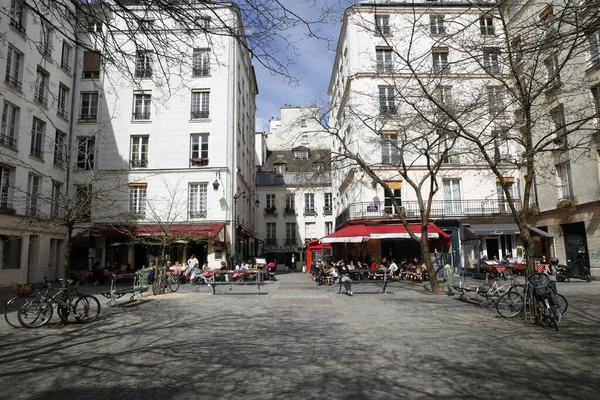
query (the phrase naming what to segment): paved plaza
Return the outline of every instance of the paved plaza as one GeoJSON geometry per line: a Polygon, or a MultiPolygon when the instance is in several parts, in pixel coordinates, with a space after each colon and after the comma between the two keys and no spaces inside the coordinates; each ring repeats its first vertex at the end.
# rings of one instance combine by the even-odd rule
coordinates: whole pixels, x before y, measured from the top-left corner
{"type": "Polygon", "coordinates": [[[100,298],[103,307],[100,320],[86,325],[59,326],[56,315],[49,326],[34,330],[10,328],[2,319],[0,353],[0,398],[8,399],[403,399],[597,399],[600,386],[600,282],[559,283],[559,290],[570,302],[559,332],[513,320],[498,319],[492,312],[450,296],[427,294],[422,284],[392,283],[384,295],[377,285],[354,285],[354,297],[337,294],[337,287],[316,285],[303,273],[280,275],[278,282],[267,282],[258,296],[255,287],[219,287],[215,296],[205,287],[198,289],[183,285],[178,293],[146,297],[143,301],[129,303],[125,297],[119,301],[123,306],[108,308],[106,298],[100,298]]]}

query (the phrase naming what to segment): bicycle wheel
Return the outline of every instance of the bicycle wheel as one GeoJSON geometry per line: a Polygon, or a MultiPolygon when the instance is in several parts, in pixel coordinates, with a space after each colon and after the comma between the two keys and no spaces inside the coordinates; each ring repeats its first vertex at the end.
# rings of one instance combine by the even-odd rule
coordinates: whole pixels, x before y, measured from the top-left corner
{"type": "Polygon", "coordinates": [[[168,287],[171,292],[177,292],[180,286],[180,283],[179,276],[175,275],[170,275],[167,280],[168,287]]]}
{"type": "Polygon", "coordinates": [[[101,309],[100,302],[94,296],[90,295],[83,295],[76,300],[74,305],[73,310],[75,317],[76,323],[86,323],[95,321],[99,317],[101,309]]]}
{"type": "Polygon", "coordinates": [[[10,299],[4,306],[4,317],[7,324],[14,328],[21,328],[23,327],[19,322],[17,317],[18,311],[25,303],[32,300],[34,298],[31,296],[17,296],[10,299]]]}
{"type": "Polygon", "coordinates": [[[161,293],[164,289],[164,284],[161,276],[159,275],[160,276],[156,276],[153,282],[152,289],[153,295],[157,295],[161,293]]]}
{"type": "Polygon", "coordinates": [[[486,303],[488,302],[488,294],[491,290],[491,286],[486,283],[479,286],[476,290],[475,294],[476,293],[475,297],[478,304],[483,307],[486,307],[486,303]]]}
{"type": "Polygon", "coordinates": [[[519,315],[523,308],[524,302],[524,297],[520,294],[509,290],[501,296],[498,300],[496,304],[496,310],[501,317],[506,318],[511,318],[519,315]]]}
{"type": "Polygon", "coordinates": [[[551,324],[555,327],[556,331],[559,331],[558,324],[560,317],[559,313],[557,311],[556,307],[553,303],[552,305],[552,301],[550,298],[546,297],[544,300],[544,305],[546,316],[551,324]]]}
{"type": "Polygon", "coordinates": [[[512,286],[511,286],[508,291],[516,293],[520,295],[520,296],[524,296],[524,294],[526,290],[526,286],[521,284],[516,284],[512,286]]]}
{"type": "Polygon", "coordinates": [[[23,327],[30,328],[38,328],[48,323],[52,317],[53,313],[53,308],[51,302],[40,300],[32,300],[23,304],[18,311],[17,316],[19,322],[23,327]]]}
{"type": "Polygon", "coordinates": [[[568,302],[566,298],[562,295],[560,294],[556,294],[557,305],[556,307],[558,312],[562,317],[567,310],[568,306],[568,302]]]}

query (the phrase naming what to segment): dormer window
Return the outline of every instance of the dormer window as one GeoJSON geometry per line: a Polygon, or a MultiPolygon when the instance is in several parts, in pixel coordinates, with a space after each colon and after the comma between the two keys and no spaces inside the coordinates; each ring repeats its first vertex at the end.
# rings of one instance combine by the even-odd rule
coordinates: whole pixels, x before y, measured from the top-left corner
{"type": "Polygon", "coordinates": [[[309,151],[307,150],[297,150],[293,152],[294,158],[295,159],[308,159],[309,157],[309,151]]]}
{"type": "Polygon", "coordinates": [[[285,172],[285,164],[276,164],[275,166],[274,164],[275,171],[277,175],[283,175],[285,172]]]}

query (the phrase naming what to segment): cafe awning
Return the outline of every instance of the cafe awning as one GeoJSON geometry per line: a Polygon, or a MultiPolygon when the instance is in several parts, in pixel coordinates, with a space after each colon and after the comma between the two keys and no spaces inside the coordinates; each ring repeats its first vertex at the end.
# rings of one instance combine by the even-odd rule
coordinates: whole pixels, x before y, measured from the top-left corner
{"type": "MultiPolygon", "coordinates": [[[[370,239],[407,239],[411,238],[404,225],[361,225],[348,226],[325,237],[320,240],[321,243],[356,243],[366,241],[370,239]]],[[[427,225],[427,232],[428,238],[435,239],[441,239],[448,244],[451,240],[450,236],[432,222],[427,225]]],[[[411,224],[410,228],[418,237],[420,234],[421,224],[411,224]]]]}
{"type": "Polygon", "coordinates": [[[474,233],[479,236],[493,236],[504,235],[521,234],[517,224],[472,224],[469,229],[474,233]]]}
{"type": "Polygon", "coordinates": [[[154,236],[167,235],[179,237],[200,238],[205,238],[212,239],[218,235],[225,225],[224,223],[202,224],[173,224],[169,225],[151,224],[133,225],[131,231],[134,236],[154,236]]]}

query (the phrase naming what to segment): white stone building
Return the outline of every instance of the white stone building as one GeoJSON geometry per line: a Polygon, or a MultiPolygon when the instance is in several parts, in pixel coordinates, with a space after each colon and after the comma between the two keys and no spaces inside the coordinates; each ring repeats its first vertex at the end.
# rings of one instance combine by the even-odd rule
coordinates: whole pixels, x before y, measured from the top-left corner
{"type": "Polygon", "coordinates": [[[169,236],[173,241],[165,251],[171,260],[185,261],[192,252],[215,267],[221,260],[253,256],[258,245],[255,236],[255,158],[254,139],[255,97],[258,91],[250,53],[239,39],[222,33],[225,26],[243,29],[239,9],[231,3],[210,4],[189,3],[189,15],[195,23],[183,29],[156,10],[138,6],[136,1],[126,2],[130,10],[139,10],[138,14],[119,13],[108,0],[75,8],[70,1],[54,2],[51,10],[42,3],[27,8],[23,1],[13,0],[1,6],[0,31],[7,50],[0,52],[0,65],[6,77],[0,93],[3,111],[0,151],[2,194],[0,201],[0,283],[41,281],[45,274],[51,279],[61,277],[66,235],[63,216],[70,212],[77,214],[71,255],[72,269],[85,269],[108,263],[124,268],[128,262],[134,269],[146,264],[162,251],[147,244],[169,236]],[[145,36],[160,31],[165,49],[145,36]]]}
{"type": "Polygon", "coordinates": [[[257,226],[258,237],[264,238],[264,251],[267,261],[276,263],[279,270],[291,268],[300,270],[305,263],[305,246],[308,241],[323,237],[333,231],[333,199],[330,168],[331,138],[318,121],[319,111],[316,107],[296,107],[286,106],[281,109],[281,114],[279,118],[271,120],[271,131],[265,135],[261,133],[258,137],[260,142],[266,141],[264,160],[260,160],[256,184],[260,202],[259,219],[257,226]]]}
{"type": "MultiPolygon", "coordinates": [[[[425,179],[425,184],[418,191],[426,199],[429,193],[428,166],[441,160],[441,167],[437,175],[438,190],[433,197],[431,219],[452,236],[453,247],[449,249],[438,242],[431,242],[432,249],[450,254],[456,266],[470,267],[475,259],[485,255],[490,258],[516,257],[520,240],[505,201],[499,182],[469,143],[456,140],[452,133],[455,122],[446,116],[451,113],[481,137],[488,137],[488,145],[519,207],[519,171],[514,166],[516,150],[502,138],[513,125],[509,105],[504,103],[503,90],[488,74],[502,74],[498,59],[504,40],[501,30],[496,28],[494,3],[446,2],[379,1],[354,5],[345,11],[329,88],[331,114],[328,125],[337,133],[332,152],[351,156],[332,167],[332,181],[337,230],[352,224],[393,224],[396,211],[391,208],[391,196],[359,167],[354,159],[359,156],[392,191],[408,218],[419,218],[417,192],[399,173],[402,157],[406,163],[408,175],[414,181],[425,179]],[[462,249],[458,246],[464,238],[460,228],[469,226],[480,238],[480,245],[462,249]],[[472,43],[468,49],[463,43],[472,43]]],[[[404,235],[400,233],[385,240],[370,239],[347,254],[360,259],[390,257],[411,259],[419,252],[414,242],[399,239],[404,235]]]]}

